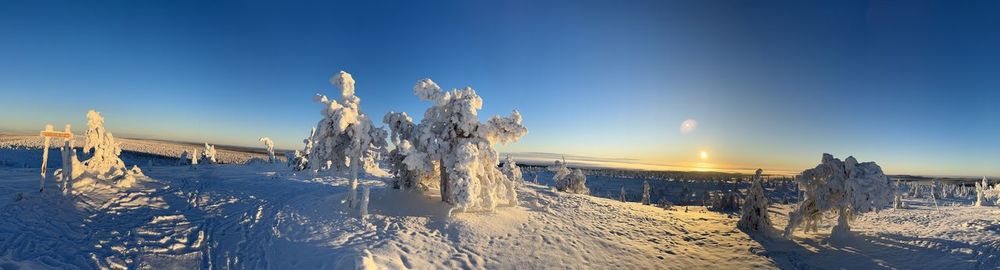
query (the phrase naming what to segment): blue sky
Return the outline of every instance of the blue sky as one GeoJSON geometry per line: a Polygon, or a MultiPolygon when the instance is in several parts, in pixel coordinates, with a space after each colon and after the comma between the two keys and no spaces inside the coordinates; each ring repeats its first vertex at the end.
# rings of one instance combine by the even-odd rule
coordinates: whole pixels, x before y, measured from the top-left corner
{"type": "Polygon", "coordinates": [[[0,130],[37,130],[47,123],[73,123],[81,132],[88,108],[103,112],[110,130],[118,135],[255,146],[259,136],[271,136],[280,148],[297,148],[319,118],[320,106],[310,99],[315,92],[334,93],[327,79],[341,69],[354,74],[363,110],[378,120],[388,111],[403,111],[419,116],[427,106],[410,93],[415,81],[429,76],[445,88],[472,86],[486,99],[482,117],[520,110],[531,133],[517,144],[501,147],[502,151],[555,153],[717,169],[751,167],[798,170],[816,165],[822,152],[877,161],[890,173],[953,175],[1000,175],[1000,15],[1000,1],[833,1],[826,3],[811,1],[498,1],[490,3],[467,1],[259,2],[237,1],[0,1],[0,115],[0,130]],[[684,119],[696,119],[700,124],[694,132],[683,134],[677,130],[684,119]],[[701,151],[711,154],[708,160],[698,159],[701,151]]]}

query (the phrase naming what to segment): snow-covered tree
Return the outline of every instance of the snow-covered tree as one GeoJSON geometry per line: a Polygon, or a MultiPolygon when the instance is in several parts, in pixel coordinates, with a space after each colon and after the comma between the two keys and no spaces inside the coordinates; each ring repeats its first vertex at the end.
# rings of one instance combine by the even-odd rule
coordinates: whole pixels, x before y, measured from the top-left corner
{"type": "Polygon", "coordinates": [[[568,176],[573,172],[568,167],[564,157],[563,160],[556,160],[553,165],[549,166],[547,169],[554,173],[553,178],[553,182],[555,187],[560,191],[564,191],[568,185],[568,176]]]}
{"type": "Polygon", "coordinates": [[[85,134],[86,142],[83,149],[84,153],[93,153],[90,159],[84,162],[83,164],[88,172],[95,173],[100,177],[106,179],[116,177],[125,167],[124,163],[119,157],[121,150],[119,143],[116,142],[112,134],[104,129],[104,119],[99,112],[92,110],[87,113],[88,124],[88,128],[85,134]]]}
{"type": "Polygon", "coordinates": [[[278,160],[274,153],[274,144],[272,140],[268,137],[262,137],[258,140],[263,143],[268,154],[268,162],[271,163],[277,163],[278,160]]]}
{"type": "Polygon", "coordinates": [[[795,228],[806,222],[808,228],[822,218],[822,214],[827,211],[838,211],[838,222],[830,236],[836,237],[849,233],[850,228],[848,222],[857,214],[888,207],[892,201],[893,192],[890,178],[885,175],[880,167],[874,162],[858,163],[854,157],[849,157],[844,161],[835,158],[829,154],[823,154],[822,161],[817,167],[803,171],[797,180],[805,190],[806,197],[789,216],[789,222],[784,231],[785,237],[790,237],[795,228]]]}
{"type": "Polygon", "coordinates": [[[557,190],[571,193],[584,194],[589,194],[589,190],[586,186],[586,177],[580,169],[570,170],[564,158],[562,161],[556,160],[554,164],[547,169],[555,173],[553,177],[554,185],[557,189],[557,190]]]}
{"type": "Polygon", "coordinates": [[[71,173],[73,178],[77,178],[84,173],[91,175],[100,180],[111,180],[116,181],[116,186],[125,187],[131,186],[135,181],[134,177],[143,175],[136,165],[131,170],[127,169],[124,163],[120,158],[121,149],[119,144],[115,140],[113,134],[107,131],[104,126],[104,119],[99,112],[92,110],[87,113],[88,124],[88,128],[85,134],[86,141],[83,149],[84,153],[93,153],[90,159],[83,161],[81,170],[73,169],[71,173]]]}
{"type": "Polygon", "coordinates": [[[738,228],[749,234],[761,234],[768,237],[772,230],[772,223],[769,217],[768,208],[768,201],[764,194],[761,175],[763,170],[757,168],[750,187],[748,190],[742,210],[741,218],[737,225],[738,228]]]}
{"type": "Polygon", "coordinates": [[[299,171],[305,170],[309,168],[309,156],[311,152],[314,145],[313,137],[315,137],[316,131],[315,127],[311,129],[310,134],[307,138],[303,140],[304,146],[303,151],[286,152],[286,161],[288,162],[288,166],[294,170],[299,171]]]}
{"type": "Polygon", "coordinates": [[[651,204],[650,199],[650,194],[651,188],[647,179],[643,183],[643,192],[641,202],[644,205],[649,205],[651,204]]]}
{"type": "Polygon", "coordinates": [[[985,197],[985,191],[988,187],[987,180],[984,176],[982,182],[977,182],[975,183],[976,195],[976,201],[974,206],[978,207],[984,205],[985,197]]]}
{"type": "Polygon", "coordinates": [[[202,154],[198,163],[207,164],[216,164],[217,162],[217,152],[214,145],[210,145],[206,142],[204,145],[204,150],[202,154]]]}
{"type": "Polygon", "coordinates": [[[506,177],[511,181],[512,181],[516,184],[521,185],[524,181],[522,172],[510,155],[507,155],[503,166],[501,170],[506,177]]]}
{"type": "Polygon", "coordinates": [[[190,157],[190,163],[192,166],[193,169],[194,165],[198,165],[200,157],[201,157],[199,154],[197,149],[196,149],[192,151],[194,152],[193,153],[190,157]]]}
{"type": "Polygon", "coordinates": [[[390,112],[383,119],[391,131],[393,143],[398,147],[390,156],[391,169],[397,180],[397,186],[415,186],[432,180],[427,178],[438,178],[438,186],[443,201],[454,204],[458,210],[492,210],[499,205],[516,205],[517,201],[514,183],[498,169],[499,157],[494,145],[515,142],[526,134],[527,130],[521,123],[521,115],[515,109],[509,117],[495,116],[485,122],[479,122],[478,113],[483,105],[483,99],[471,88],[444,91],[429,78],[417,82],[413,89],[415,95],[422,100],[431,102],[431,107],[426,110],[420,124],[414,124],[411,118],[404,113],[390,112]]]}
{"type": "Polygon", "coordinates": [[[330,83],[340,89],[339,98],[331,99],[324,95],[317,94],[314,99],[325,106],[321,112],[323,117],[318,123],[312,135],[306,141],[307,146],[312,144],[306,155],[308,159],[308,164],[313,171],[349,171],[351,182],[351,190],[348,196],[348,203],[353,208],[357,202],[358,174],[366,163],[374,164],[386,147],[386,132],[373,126],[369,117],[360,110],[360,98],[354,95],[355,91],[355,82],[351,74],[342,71],[330,78],[330,83]]]}
{"type": "Polygon", "coordinates": [[[984,206],[988,203],[989,199],[996,197],[997,198],[996,205],[1000,205],[1000,187],[991,187],[987,178],[984,176],[981,182],[977,182],[975,188],[976,194],[976,198],[975,207],[984,206]]]}

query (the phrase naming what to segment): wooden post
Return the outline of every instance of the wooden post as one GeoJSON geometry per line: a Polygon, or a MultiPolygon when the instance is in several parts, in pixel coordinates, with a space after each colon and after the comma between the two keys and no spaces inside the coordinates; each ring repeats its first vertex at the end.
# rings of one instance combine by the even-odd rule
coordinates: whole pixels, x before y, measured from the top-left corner
{"type": "MultiPolygon", "coordinates": [[[[73,171],[73,161],[75,157],[73,146],[72,137],[64,139],[64,145],[62,151],[63,163],[62,176],[63,174],[62,192],[65,196],[68,192],[68,187],[69,183],[72,179],[73,171]]],[[[71,134],[71,125],[66,123],[64,130],[65,133],[71,134]]]]}
{"type": "Polygon", "coordinates": [[[41,135],[44,139],[43,154],[43,158],[41,167],[40,180],[39,184],[40,184],[39,192],[43,192],[44,188],[44,183],[46,176],[47,160],[48,156],[48,152],[50,141],[50,137],[46,136],[46,132],[52,132],[54,127],[50,124],[47,124],[44,130],[41,135]]]}

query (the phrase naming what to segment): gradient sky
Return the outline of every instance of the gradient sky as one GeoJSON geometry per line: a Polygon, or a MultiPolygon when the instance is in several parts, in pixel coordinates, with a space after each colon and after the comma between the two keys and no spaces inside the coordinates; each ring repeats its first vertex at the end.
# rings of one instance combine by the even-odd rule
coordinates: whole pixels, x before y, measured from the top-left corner
{"type": "Polygon", "coordinates": [[[103,112],[109,129],[117,135],[254,146],[259,136],[271,136],[279,148],[297,148],[319,118],[320,105],[311,100],[315,92],[334,93],[327,79],[341,69],[353,73],[364,111],[378,120],[391,109],[419,116],[427,106],[411,94],[412,84],[428,76],[445,88],[472,86],[486,99],[481,118],[520,109],[531,133],[518,143],[499,149],[511,152],[542,152],[627,160],[634,163],[721,168],[763,167],[798,171],[817,164],[823,152],[877,161],[889,174],[1000,175],[1000,12],[999,1],[725,1],[421,1],[337,3],[218,1],[0,1],[0,130],[38,130],[46,123],[72,123],[82,132],[88,108],[103,112]],[[686,135],[678,131],[682,120],[697,119],[700,127],[686,135]],[[698,160],[701,150],[710,153],[707,161],[698,160]]]}

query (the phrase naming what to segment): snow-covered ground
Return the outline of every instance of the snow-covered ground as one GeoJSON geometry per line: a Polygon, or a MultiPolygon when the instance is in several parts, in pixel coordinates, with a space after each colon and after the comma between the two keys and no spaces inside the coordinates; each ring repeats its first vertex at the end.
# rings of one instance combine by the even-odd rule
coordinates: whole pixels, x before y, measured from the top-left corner
{"type": "MultiPolygon", "coordinates": [[[[827,238],[836,219],[833,215],[827,218],[829,222],[820,226],[819,233],[796,232],[792,241],[780,239],[774,240],[760,240],[766,250],[761,254],[772,258],[780,268],[877,269],[895,268],[902,269],[1000,269],[1000,207],[972,207],[968,204],[936,207],[925,199],[908,200],[909,209],[889,209],[859,216],[852,224],[853,235],[848,239],[831,240],[827,238]]],[[[776,228],[783,228],[787,223],[787,214],[791,209],[790,204],[771,207],[772,218],[776,228]]]]}
{"type": "MultiPolygon", "coordinates": [[[[818,233],[796,232],[792,240],[752,238],[735,228],[739,216],[709,211],[699,206],[661,208],[591,196],[556,192],[547,186],[530,184],[518,189],[519,207],[501,207],[494,212],[448,213],[450,208],[431,191],[426,194],[389,189],[383,176],[365,176],[362,183],[372,187],[370,214],[364,222],[344,202],[350,185],[346,177],[333,175],[315,176],[268,164],[231,165],[143,166],[144,176],[131,188],[79,185],[66,197],[59,192],[58,183],[49,179],[45,193],[37,192],[38,168],[0,167],[0,269],[72,268],[225,268],[340,269],[366,265],[392,269],[764,269],[993,269],[1000,266],[1000,206],[972,207],[968,198],[941,200],[937,208],[925,198],[907,199],[910,208],[863,214],[853,223],[854,237],[835,241],[826,239],[835,219],[829,217],[818,233]]],[[[772,205],[770,210],[776,231],[785,226],[791,205],[772,205]]],[[[0,159],[29,155],[0,148],[0,159]]]]}
{"type": "Polygon", "coordinates": [[[374,187],[367,223],[343,203],[348,189],[346,178],[296,175],[268,166],[210,165],[191,169],[187,167],[154,167],[144,170],[149,179],[141,179],[135,187],[118,191],[76,189],[73,196],[62,196],[52,181],[45,194],[36,191],[37,170],[8,168],[0,177],[4,200],[0,214],[0,249],[3,265],[38,266],[58,268],[228,267],[267,268],[339,268],[356,266],[369,251],[375,264],[391,268],[630,268],[653,269],[691,267],[768,267],[769,260],[746,251],[760,246],[734,229],[734,219],[698,208],[668,210],[589,196],[553,192],[545,186],[529,185],[519,192],[523,206],[503,208],[496,212],[458,213],[448,216],[449,207],[430,195],[387,189],[377,177],[363,182],[374,187]]]}

